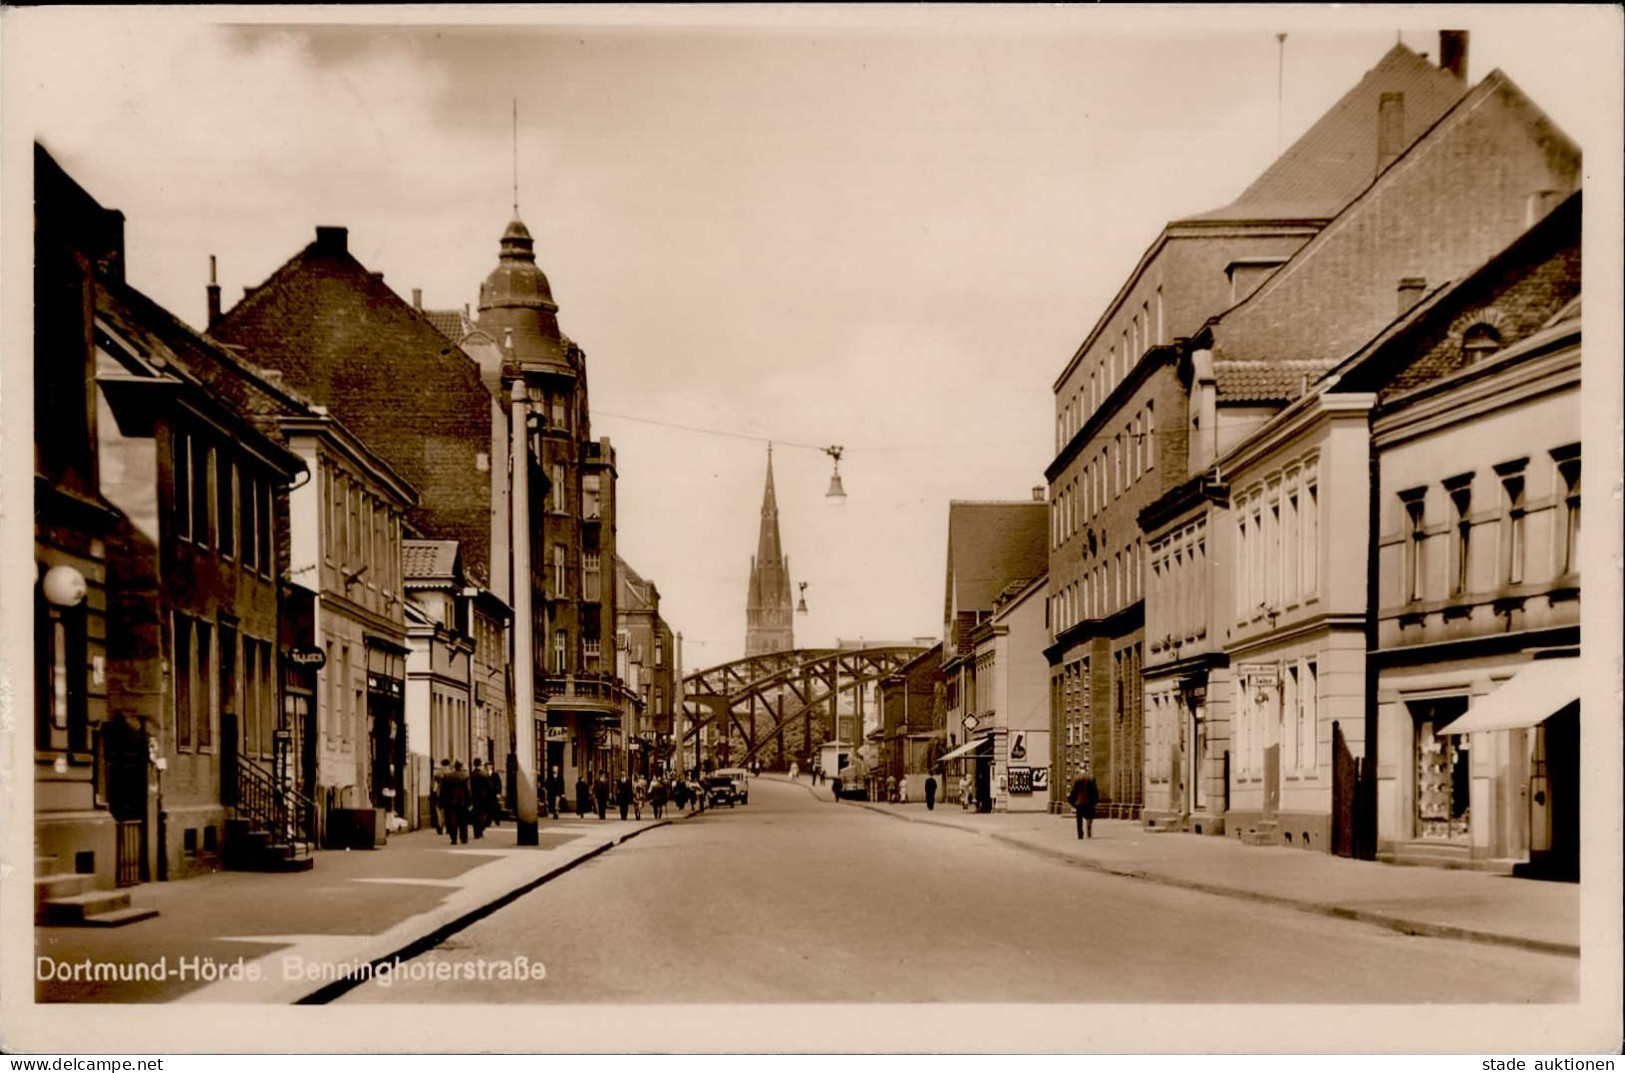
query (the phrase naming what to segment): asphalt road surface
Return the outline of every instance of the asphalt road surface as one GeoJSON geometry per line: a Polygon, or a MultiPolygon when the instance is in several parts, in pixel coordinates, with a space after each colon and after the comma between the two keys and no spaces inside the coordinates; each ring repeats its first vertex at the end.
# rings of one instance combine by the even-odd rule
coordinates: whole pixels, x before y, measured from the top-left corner
{"type": "Polygon", "coordinates": [[[803,786],[753,779],[749,806],[717,809],[647,833],[572,870],[445,941],[411,964],[428,979],[366,983],[338,1001],[383,1003],[1178,1002],[1541,1003],[1577,1000],[1578,960],[1459,941],[1405,936],[1373,926],[1091,872],[964,832],[889,818],[855,806],[816,800],[803,786]],[[502,962],[518,955],[547,966],[543,981],[434,980],[430,963],[502,962]]]}

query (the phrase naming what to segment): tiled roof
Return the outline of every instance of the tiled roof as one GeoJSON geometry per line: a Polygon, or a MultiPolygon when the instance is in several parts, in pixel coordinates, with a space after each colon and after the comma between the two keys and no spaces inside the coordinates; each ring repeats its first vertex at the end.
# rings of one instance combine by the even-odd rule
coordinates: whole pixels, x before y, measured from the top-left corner
{"type": "Polygon", "coordinates": [[[436,329],[450,342],[459,343],[468,332],[462,310],[423,310],[423,314],[436,329]]]}
{"type": "Polygon", "coordinates": [[[357,438],[419,491],[419,503],[407,513],[412,528],[437,538],[458,540],[471,569],[484,573],[490,554],[489,480],[477,467],[479,454],[491,452],[491,395],[475,362],[349,252],[342,228],[321,228],[316,238],[250,291],[212,326],[210,336],[237,346],[256,363],[280,370],[289,386],[328,408],[357,438]]]}
{"type": "Polygon", "coordinates": [[[1382,93],[1404,93],[1404,144],[1410,145],[1444,115],[1467,91],[1464,82],[1398,43],[1371,70],[1296,141],[1230,205],[1189,218],[1195,220],[1329,218],[1366,188],[1376,176],[1378,111],[1382,93]]]}
{"type": "Polygon", "coordinates": [[[955,502],[950,504],[949,525],[949,563],[960,613],[991,610],[997,597],[1013,580],[1037,577],[1048,568],[1048,503],[1021,501],[982,503],[955,502]]]}
{"type": "Polygon", "coordinates": [[[1307,385],[1315,382],[1337,364],[1328,362],[1283,360],[1216,360],[1214,364],[1214,377],[1220,400],[1224,402],[1283,402],[1299,397],[1307,385]]]}
{"type": "Polygon", "coordinates": [[[419,581],[456,581],[458,570],[458,542],[449,540],[419,540],[407,539],[402,543],[402,564],[403,576],[408,582],[419,581]]]}

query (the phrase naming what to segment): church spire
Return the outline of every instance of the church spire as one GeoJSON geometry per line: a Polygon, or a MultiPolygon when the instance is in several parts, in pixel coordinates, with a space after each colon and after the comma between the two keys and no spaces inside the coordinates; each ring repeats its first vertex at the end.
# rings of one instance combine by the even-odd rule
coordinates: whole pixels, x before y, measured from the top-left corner
{"type": "Polygon", "coordinates": [[[757,554],[752,563],[747,605],[746,655],[751,656],[793,649],[793,608],[787,556],[783,556],[772,465],[772,449],[769,443],[766,476],[762,505],[757,554]]]}

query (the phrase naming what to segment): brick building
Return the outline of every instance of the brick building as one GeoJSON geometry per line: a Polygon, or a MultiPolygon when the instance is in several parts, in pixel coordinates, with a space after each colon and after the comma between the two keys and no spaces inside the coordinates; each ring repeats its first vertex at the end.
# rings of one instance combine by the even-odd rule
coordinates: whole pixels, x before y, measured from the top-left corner
{"type": "Polygon", "coordinates": [[[1465,864],[1577,878],[1579,869],[1580,585],[1581,194],[1576,193],[1481,267],[1436,291],[1340,368],[1334,390],[1376,393],[1371,429],[1375,477],[1369,541],[1374,568],[1367,706],[1374,758],[1377,855],[1385,858],[1465,864]]]}
{"type": "Polygon", "coordinates": [[[1451,36],[1450,67],[1438,68],[1399,44],[1233,202],[1219,209],[1169,223],[1152,243],[1055,381],[1056,456],[1046,470],[1052,513],[1049,573],[1052,681],[1053,807],[1059,808],[1070,779],[1087,767],[1097,776],[1104,815],[1138,816],[1144,804],[1142,667],[1146,659],[1143,593],[1146,553],[1138,522],[1140,512],[1189,478],[1186,415],[1190,377],[1180,375],[1179,339],[1194,334],[1209,317],[1248,297],[1371,181],[1381,152],[1424,129],[1460,98],[1463,89],[1464,39],[1451,36]],[[1408,120],[1397,122],[1393,109],[1379,122],[1381,101],[1409,100],[1408,120]]]}
{"type": "Polygon", "coordinates": [[[878,684],[877,702],[882,720],[881,766],[884,774],[908,782],[910,800],[923,800],[925,778],[932,771],[934,758],[944,752],[946,715],[941,670],[941,646],[940,641],[878,684]]]}
{"type": "MultiPolygon", "coordinates": [[[[1365,504],[1371,503],[1368,412],[1376,396],[1323,377],[1337,361],[1386,329],[1423,295],[1427,280],[1457,279],[1524,230],[1578,182],[1579,151],[1499,72],[1493,72],[1399,154],[1379,153],[1376,179],[1252,295],[1207,325],[1189,342],[1190,462],[1182,494],[1212,534],[1225,527],[1229,556],[1197,555],[1232,575],[1221,585],[1181,566],[1179,543],[1165,527],[1153,531],[1154,576],[1168,583],[1158,608],[1172,610],[1150,630],[1159,675],[1147,686],[1149,771],[1168,779],[1176,756],[1196,766],[1206,787],[1227,765],[1225,831],[1261,843],[1285,842],[1344,853],[1369,852],[1375,788],[1368,758],[1370,685],[1365,504]],[[1167,628],[1180,609],[1217,593],[1222,597],[1203,640],[1167,628]],[[1184,673],[1199,654],[1205,664],[1197,677],[1184,673]]],[[[1195,824],[1190,801],[1169,799],[1157,822],[1195,824]]],[[[1169,504],[1145,517],[1148,524],[1189,521],[1169,504]]],[[[1385,95],[1378,113],[1387,118],[1402,104],[1385,95]]]]}

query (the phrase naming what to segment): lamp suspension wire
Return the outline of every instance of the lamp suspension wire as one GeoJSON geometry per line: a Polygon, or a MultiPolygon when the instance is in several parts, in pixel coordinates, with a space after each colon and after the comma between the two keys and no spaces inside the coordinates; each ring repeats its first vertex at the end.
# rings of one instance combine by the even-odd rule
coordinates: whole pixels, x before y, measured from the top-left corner
{"type": "Polygon", "coordinates": [[[779,438],[683,424],[611,412],[593,408],[592,415],[597,416],[709,435],[745,440],[755,442],[813,450],[827,454],[844,448],[791,441],[779,438]]]}

